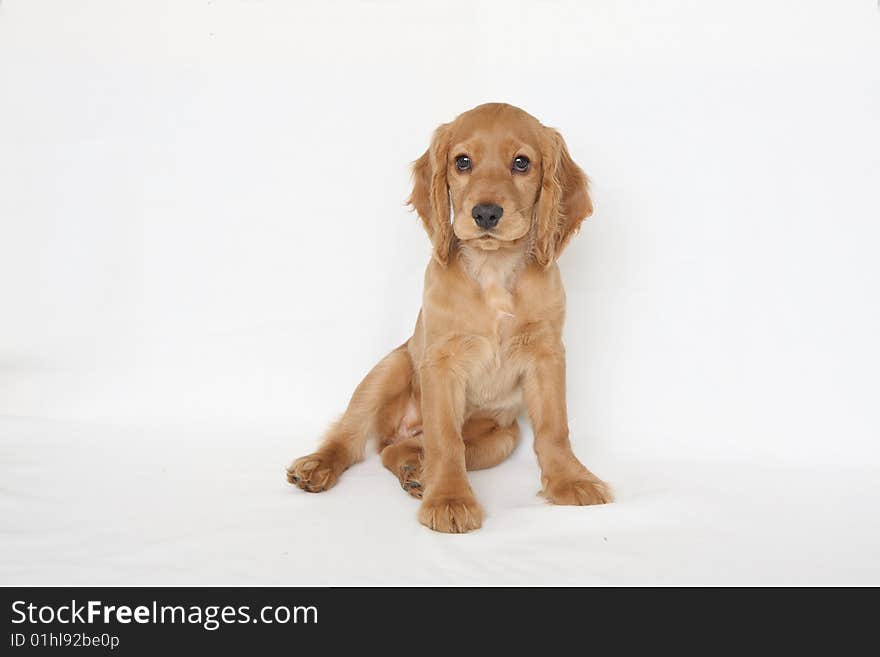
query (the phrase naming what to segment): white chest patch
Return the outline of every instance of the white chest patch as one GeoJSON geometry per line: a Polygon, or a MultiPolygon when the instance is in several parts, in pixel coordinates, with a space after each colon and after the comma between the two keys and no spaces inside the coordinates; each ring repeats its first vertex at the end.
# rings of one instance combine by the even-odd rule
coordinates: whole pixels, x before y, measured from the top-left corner
{"type": "Polygon", "coordinates": [[[512,249],[508,251],[478,252],[467,253],[465,259],[468,274],[479,286],[486,314],[493,319],[491,330],[495,337],[494,361],[466,388],[469,407],[501,412],[512,419],[518,413],[522,403],[521,392],[517,384],[519,369],[514,365],[505,361],[503,345],[505,339],[514,330],[516,310],[514,292],[517,276],[525,261],[523,252],[512,249]]]}
{"type": "Polygon", "coordinates": [[[498,322],[505,317],[513,317],[514,306],[512,294],[496,271],[490,270],[486,275],[484,280],[480,280],[487,306],[495,311],[498,322]]]}
{"type": "Polygon", "coordinates": [[[480,286],[486,306],[494,312],[495,322],[495,333],[501,338],[501,327],[503,322],[514,318],[514,299],[512,291],[515,277],[523,261],[521,253],[516,252],[508,254],[497,251],[473,254],[467,260],[469,274],[480,286]]]}

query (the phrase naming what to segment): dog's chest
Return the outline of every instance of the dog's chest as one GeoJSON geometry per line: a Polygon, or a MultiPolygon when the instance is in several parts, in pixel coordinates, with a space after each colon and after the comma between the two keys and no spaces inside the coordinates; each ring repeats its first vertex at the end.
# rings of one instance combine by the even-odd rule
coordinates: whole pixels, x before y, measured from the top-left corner
{"type": "Polygon", "coordinates": [[[517,273],[521,265],[521,257],[516,254],[507,255],[493,254],[492,256],[474,257],[468,262],[470,275],[480,288],[481,302],[485,311],[479,314],[488,325],[485,327],[498,343],[505,339],[505,329],[509,330],[515,318],[515,299],[512,291],[517,273]]]}
{"type": "Polygon", "coordinates": [[[512,334],[516,321],[516,309],[515,296],[511,289],[515,272],[510,268],[498,267],[484,267],[480,273],[480,286],[484,308],[485,334],[493,348],[492,358],[483,371],[471,381],[468,392],[468,399],[472,406],[483,408],[501,409],[518,407],[521,403],[521,392],[518,385],[519,372],[507,356],[506,343],[512,334]]]}
{"type": "Polygon", "coordinates": [[[470,407],[498,411],[520,408],[522,396],[519,384],[519,371],[510,360],[504,357],[500,344],[495,357],[478,375],[471,378],[467,388],[467,399],[470,407]]]}
{"type": "Polygon", "coordinates": [[[499,343],[503,340],[505,327],[509,327],[515,317],[515,307],[513,294],[508,288],[503,280],[494,270],[481,284],[484,302],[487,309],[487,317],[491,326],[492,332],[499,343]]]}

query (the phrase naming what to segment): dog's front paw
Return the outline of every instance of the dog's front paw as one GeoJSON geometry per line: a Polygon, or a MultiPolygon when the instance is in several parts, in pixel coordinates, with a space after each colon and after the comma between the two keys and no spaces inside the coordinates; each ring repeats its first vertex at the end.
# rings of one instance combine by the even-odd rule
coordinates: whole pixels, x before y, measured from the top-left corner
{"type": "Polygon", "coordinates": [[[426,497],[421,504],[418,515],[420,522],[433,530],[448,533],[463,533],[480,528],[482,523],[482,510],[471,492],[460,495],[440,495],[426,497]]]}
{"type": "Polygon", "coordinates": [[[302,457],[293,462],[287,469],[287,476],[288,482],[297,486],[301,489],[308,492],[322,492],[332,487],[346,468],[335,455],[318,452],[302,457]]]}
{"type": "Polygon", "coordinates": [[[543,482],[544,485],[541,494],[551,502],[558,505],[575,505],[579,506],[605,504],[613,501],[613,495],[608,485],[587,471],[574,476],[555,478],[545,478],[543,482]]]}

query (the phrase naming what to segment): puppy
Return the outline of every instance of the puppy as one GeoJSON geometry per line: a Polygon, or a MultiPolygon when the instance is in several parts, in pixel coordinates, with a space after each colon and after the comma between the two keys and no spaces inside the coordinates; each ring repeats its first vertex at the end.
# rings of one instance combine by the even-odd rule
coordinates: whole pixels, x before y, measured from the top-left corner
{"type": "Polygon", "coordinates": [[[356,389],[344,414],[326,433],[317,452],[295,460],[287,470],[288,481],[308,492],[321,492],[333,486],[348,467],[362,459],[369,437],[376,438],[382,461],[409,494],[421,499],[418,521],[436,531],[462,533],[481,527],[483,513],[468,482],[467,471],[495,466],[511,454],[521,435],[516,417],[525,409],[533,425],[535,450],[541,470],[542,493],[551,503],[567,505],[603,504],[612,501],[610,489],[577,459],[570,446],[565,393],[565,355],[562,338],[566,299],[556,259],[592,209],[587,177],[572,159],[561,135],[525,112],[508,104],[492,103],[476,107],[435,130],[429,149],[413,164],[414,186],[409,202],[420,217],[433,244],[433,256],[425,272],[423,302],[412,337],[378,363],[356,389]]]}

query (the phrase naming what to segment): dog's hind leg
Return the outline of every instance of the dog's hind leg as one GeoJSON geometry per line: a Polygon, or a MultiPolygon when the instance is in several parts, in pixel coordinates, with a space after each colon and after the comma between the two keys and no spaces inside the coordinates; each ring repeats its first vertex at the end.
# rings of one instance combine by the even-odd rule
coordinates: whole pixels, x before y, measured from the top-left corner
{"type": "MultiPolygon", "coordinates": [[[[491,418],[472,418],[465,423],[462,432],[465,449],[466,469],[471,470],[485,469],[497,465],[511,454],[520,439],[520,429],[516,419],[503,426],[491,418]]],[[[397,476],[403,489],[414,497],[421,498],[423,494],[422,471],[423,447],[420,426],[416,431],[416,435],[407,436],[385,442],[381,452],[382,464],[397,476]]],[[[408,424],[404,418],[399,426],[404,427],[408,424]]]]}
{"type": "Polygon", "coordinates": [[[420,436],[413,436],[388,444],[382,449],[381,456],[383,465],[398,478],[403,489],[416,498],[421,498],[423,493],[423,486],[421,480],[423,447],[420,436]]]}
{"type": "Polygon", "coordinates": [[[334,485],[343,471],[363,458],[366,443],[371,435],[382,435],[398,413],[402,416],[409,398],[412,380],[413,365],[406,345],[402,345],[389,354],[375,366],[357,387],[343,416],[328,429],[317,451],[294,461],[287,469],[287,477],[289,482],[308,492],[320,492],[328,489],[334,485]]]}
{"type": "Polygon", "coordinates": [[[417,392],[410,389],[399,399],[397,404],[386,409],[381,420],[379,437],[380,441],[378,445],[383,465],[397,476],[404,490],[419,499],[422,495],[422,485],[420,480],[422,451],[421,435],[422,431],[420,405],[417,392]]]}
{"type": "Polygon", "coordinates": [[[510,424],[502,425],[490,418],[471,418],[465,423],[462,432],[466,452],[465,457],[467,470],[478,470],[492,467],[503,461],[512,453],[520,438],[520,430],[517,420],[513,419],[510,424]]]}

